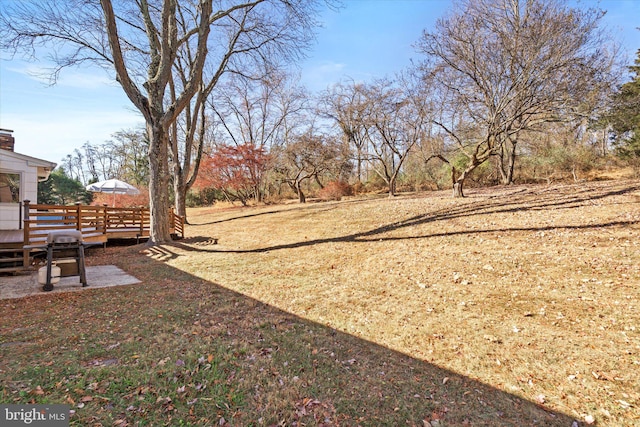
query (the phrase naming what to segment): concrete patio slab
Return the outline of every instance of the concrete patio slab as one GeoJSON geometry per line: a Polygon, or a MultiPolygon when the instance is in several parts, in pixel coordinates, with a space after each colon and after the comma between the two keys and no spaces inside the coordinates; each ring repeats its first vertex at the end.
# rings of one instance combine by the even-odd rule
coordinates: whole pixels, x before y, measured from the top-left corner
{"type": "Polygon", "coordinates": [[[38,274],[35,272],[13,276],[0,276],[0,299],[22,298],[29,295],[79,291],[87,289],[92,289],[135,284],[142,283],[138,279],[128,274],[116,266],[110,265],[103,266],[92,266],[86,267],[87,287],[82,287],[78,276],[62,277],[51,292],[45,292],[42,290],[43,286],[38,283],[38,274]]]}

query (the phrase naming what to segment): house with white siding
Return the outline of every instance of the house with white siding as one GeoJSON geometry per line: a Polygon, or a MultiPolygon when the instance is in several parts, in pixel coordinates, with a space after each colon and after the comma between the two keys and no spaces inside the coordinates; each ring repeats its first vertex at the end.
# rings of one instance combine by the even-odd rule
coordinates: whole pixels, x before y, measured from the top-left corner
{"type": "Polygon", "coordinates": [[[38,182],[46,180],[55,167],[56,163],[14,152],[15,141],[11,130],[0,129],[0,230],[18,230],[22,228],[22,202],[29,199],[33,204],[37,203],[37,190],[38,182]]]}

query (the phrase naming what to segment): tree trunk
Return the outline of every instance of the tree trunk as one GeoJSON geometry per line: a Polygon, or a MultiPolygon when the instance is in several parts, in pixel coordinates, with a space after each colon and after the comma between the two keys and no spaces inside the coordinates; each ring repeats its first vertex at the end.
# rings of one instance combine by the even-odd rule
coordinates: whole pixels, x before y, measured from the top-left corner
{"type": "Polygon", "coordinates": [[[464,197],[463,191],[463,187],[464,181],[466,177],[466,171],[464,172],[458,177],[456,168],[453,165],[451,168],[451,176],[453,188],[453,198],[459,198],[464,197]]]}
{"type": "Polygon", "coordinates": [[[459,180],[453,184],[453,197],[456,198],[460,198],[464,197],[463,189],[463,185],[464,179],[460,180],[459,180]]]}
{"type": "Polygon", "coordinates": [[[162,244],[171,242],[171,238],[169,226],[169,211],[170,207],[169,196],[169,176],[170,178],[168,163],[168,137],[167,130],[163,128],[159,123],[147,125],[148,132],[150,139],[149,151],[150,173],[149,189],[150,199],[150,217],[151,217],[149,245],[162,244]]]}
{"type": "Polygon", "coordinates": [[[298,195],[300,204],[301,203],[306,203],[306,197],[303,192],[301,188],[301,181],[296,181],[296,191],[298,195]]]}
{"type": "Polygon", "coordinates": [[[508,164],[506,180],[505,184],[510,185],[512,185],[514,180],[514,172],[516,157],[516,142],[512,142],[511,145],[511,150],[509,154],[508,160],[508,164]]]}
{"type": "Polygon", "coordinates": [[[474,158],[471,163],[460,175],[456,177],[454,172],[452,172],[453,186],[453,198],[461,198],[465,197],[463,190],[465,180],[467,175],[471,173],[480,163],[474,158]]]}
{"type": "Polygon", "coordinates": [[[390,199],[391,198],[395,197],[396,193],[396,179],[397,178],[393,177],[389,180],[388,191],[390,199]]]}
{"type": "Polygon", "coordinates": [[[174,167],[173,181],[174,195],[175,200],[174,205],[176,209],[176,213],[180,216],[184,218],[185,223],[187,223],[186,210],[186,196],[187,190],[186,185],[184,181],[184,175],[179,165],[175,164],[174,167]]]}
{"type": "Polygon", "coordinates": [[[357,175],[358,183],[362,183],[362,161],[363,163],[362,156],[362,149],[359,145],[357,148],[357,175]]]}
{"type": "Polygon", "coordinates": [[[255,185],[252,190],[253,192],[254,199],[256,203],[261,203],[263,200],[263,192],[261,189],[259,184],[257,185],[255,185]]]}
{"type": "Polygon", "coordinates": [[[495,166],[497,169],[499,173],[500,181],[502,184],[506,184],[508,180],[508,176],[507,169],[505,166],[504,153],[504,148],[502,148],[500,152],[495,158],[495,166]]]}
{"type": "Polygon", "coordinates": [[[507,148],[505,154],[505,147],[503,143],[498,159],[500,175],[501,175],[501,183],[504,185],[509,185],[513,184],[514,177],[514,173],[516,157],[516,147],[517,141],[515,141],[508,137],[509,147],[507,148]],[[506,165],[505,162],[505,156],[506,158],[506,165]]]}

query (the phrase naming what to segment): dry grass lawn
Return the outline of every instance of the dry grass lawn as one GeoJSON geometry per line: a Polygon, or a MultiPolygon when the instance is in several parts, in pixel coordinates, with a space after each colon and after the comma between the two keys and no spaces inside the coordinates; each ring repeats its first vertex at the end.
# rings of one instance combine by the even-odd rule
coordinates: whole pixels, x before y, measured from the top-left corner
{"type": "Polygon", "coordinates": [[[394,198],[382,198],[220,212],[206,209],[191,212],[190,236],[181,255],[169,261],[171,265],[296,315],[398,351],[581,419],[593,418],[612,425],[640,423],[640,187],[637,182],[608,182],[583,185],[517,187],[474,191],[465,200],[454,200],[447,193],[427,193],[394,198]],[[198,238],[219,237],[218,246],[201,246],[198,238]]]}
{"type": "MultiPolygon", "coordinates": [[[[229,351],[233,375],[225,381],[242,397],[226,401],[215,414],[184,414],[185,425],[527,425],[574,425],[631,426],[640,424],[640,181],[621,180],[567,185],[502,187],[470,191],[465,199],[452,199],[448,192],[409,194],[390,199],[386,197],[355,198],[341,201],[242,208],[205,208],[191,210],[185,240],[148,250],[115,248],[91,256],[91,263],[115,263],[145,281],[126,296],[155,323],[172,320],[161,333],[183,356],[191,345],[206,357],[206,345],[229,351]],[[185,342],[175,344],[176,327],[185,332],[185,342]],[[151,290],[154,296],[145,304],[151,290]]],[[[102,304],[127,304],[121,291],[93,291],[102,304]]],[[[148,356],[150,370],[161,357],[144,344],[135,350],[139,360],[148,356]]],[[[145,426],[129,410],[105,419],[145,426]]],[[[17,315],[4,331],[25,328],[26,315],[17,315]]],[[[145,322],[131,314],[121,313],[131,327],[144,329],[145,322]]],[[[2,357],[21,358],[18,346],[2,346],[2,357]]],[[[13,302],[13,312],[29,310],[29,303],[13,302]]],[[[136,361],[117,355],[120,365],[131,367],[136,361]]],[[[15,388],[4,388],[4,399],[9,401],[15,388]]],[[[4,371],[0,378],[18,382],[4,371]]],[[[24,369],[25,363],[16,363],[13,369],[24,369]]],[[[108,338],[95,345],[108,347],[108,338]]],[[[125,336],[111,341],[127,343],[125,336]]],[[[53,302],[64,307],[64,299],[53,302]]]]}

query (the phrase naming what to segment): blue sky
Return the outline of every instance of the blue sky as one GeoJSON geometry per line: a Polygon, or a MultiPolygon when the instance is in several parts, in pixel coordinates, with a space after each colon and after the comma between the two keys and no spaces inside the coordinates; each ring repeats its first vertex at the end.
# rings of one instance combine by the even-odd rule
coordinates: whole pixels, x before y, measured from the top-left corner
{"type": "MultiPolygon", "coordinates": [[[[0,128],[13,129],[17,152],[57,162],[87,142],[98,144],[110,139],[113,133],[141,125],[142,121],[118,85],[109,81],[105,71],[87,68],[64,70],[57,85],[52,87],[32,76],[30,72],[47,65],[43,63],[25,63],[18,60],[6,61],[4,56],[0,64],[0,128]]],[[[436,19],[444,14],[450,6],[450,0],[344,0],[345,7],[338,12],[326,11],[321,16],[324,26],[318,33],[316,46],[307,54],[308,58],[299,65],[303,84],[313,91],[321,90],[344,77],[363,80],[390,75],[408,66],[411,60],[420,58],[412,46],[418,39],[424,29],[431,29],[436,19]]],[[[608,11],[604,22],[622,43],[629,62],[633,60],[640,43],[640,0],[604,0],[599,3],[601,8],[608,11]]],[[[571,0],[575,5],[596,6],[595,0],[571,0]]]]}

